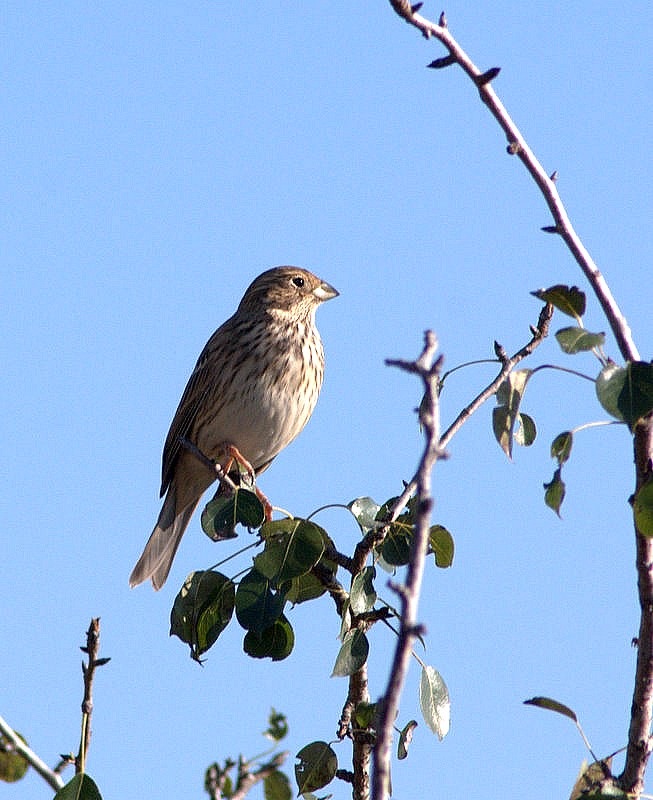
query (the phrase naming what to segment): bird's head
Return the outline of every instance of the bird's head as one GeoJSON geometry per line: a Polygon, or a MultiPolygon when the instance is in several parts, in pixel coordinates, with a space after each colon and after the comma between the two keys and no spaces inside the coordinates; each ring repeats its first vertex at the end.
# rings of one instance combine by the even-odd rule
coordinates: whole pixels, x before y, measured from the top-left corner
{"type": "Polygon", "coordinates": [[[338,291],[330,285],[309,271],[298,267],[290,266],[282,266],[270,269],[258,276],[247,289],[239,306],[238,312],[254,313],[265,311],[295,312],[302,316],[312,314],[320,303],[338,296],[338,291]]]}

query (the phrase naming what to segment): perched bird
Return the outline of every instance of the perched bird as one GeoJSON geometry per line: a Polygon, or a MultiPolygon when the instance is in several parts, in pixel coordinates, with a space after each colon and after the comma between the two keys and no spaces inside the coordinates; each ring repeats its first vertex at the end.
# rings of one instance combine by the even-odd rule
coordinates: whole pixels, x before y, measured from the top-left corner
{"type": "Polygon", "coordinates": [[[229,471],[234,459],[254,476],[264,471],[281,450],[296,437],[307,423],[315,407],[323,378],[324,358],[322,342],[315,324],[315,312],[320,303],[338,295],[334,288],[307,270],[291,266],[269,269],[257,277],[246,291],[235,314],[217,329],[206,344],[189,379],[170,427],[163,450],[161,496],[165,498],[157,523],[130,577],[130,585],[135,586],[150,578],[155,591],[163,587],[182,536],[203,493],[218,477],[212,462],[229,471]]]}

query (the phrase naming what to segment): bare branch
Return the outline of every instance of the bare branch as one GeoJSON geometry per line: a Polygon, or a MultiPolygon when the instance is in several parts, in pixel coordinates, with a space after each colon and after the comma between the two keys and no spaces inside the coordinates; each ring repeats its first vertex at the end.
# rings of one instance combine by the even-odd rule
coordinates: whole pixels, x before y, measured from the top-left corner
{"type": "Polygon", "coordinates": [[[51,787],[56,792],[64,786],[64,780],[54,771],[22,740],[5,720],[0,715],[0,732],[8,742],[10,742],[16,753],[20,754],[51,787]]]}
{"type": "Polygon", "coordinates": [[[111,659],[107,658],[98,659],[100,639],[100,618],[92,618],[86,634],[86,646],[80,648],[88,657],[88,663],[82,662],[82,667],[84,686],[83,700],[81,705],[82,715],[82,728],[79,751],[75,759],[75,765],[76,773],[83,773],[85,769],[86,758],[90,742],[91,732],[91,720],[93,708],[92,689],[96,668],[105,664],[111,659]]]}
{"type": "Polygon", "coordinates": [[[410,372],[419,374],[424,385],[425,397],[420,409],[420,419],[425,433],[426,443],[416,476],[418,503],[405,586],[400,587],[401,613],[398,640],[376,730],[377,736],[374,754],[374,764],[372,780],[373,796],[374,800],[385,800],[390,795],[390,765],[393,727],[409,664],[413,643],[419,632],[417,613],[429,536],[431,511],[433,503],[431,495],[431,472],[442,453],[439,430],[439,381],[442,359],[433,362],[437,344],[436,336],[428,330],[425,335],[425,345],[421,356],[414,362],[390,362],[410,372]]]}
{"type": "Polygon", "coordinates": [[[477,67],[451,34],[445,25],[437,25],[413,11],[410,5],[402,0],[390,0],[392,7],[404,20],[418,29],[427,38],[436,37],[448,51],[449,55],[430,66],[442,66],[457,63],[478,88],[481,98],[504,131],[509,144],[508,152],[518,156],[538,186],[554,218],[555,226],[547,226],[547,229],[560,235],[584,273],[598,300],[610,325],[624,359],[634,361],[640,358],[629,327],[604,278],[574,229],[557,190],[555,178],[547,174],[499,99],[491,84],[492,78],[496,77],[496,68],[483,72],[477,67]]]}

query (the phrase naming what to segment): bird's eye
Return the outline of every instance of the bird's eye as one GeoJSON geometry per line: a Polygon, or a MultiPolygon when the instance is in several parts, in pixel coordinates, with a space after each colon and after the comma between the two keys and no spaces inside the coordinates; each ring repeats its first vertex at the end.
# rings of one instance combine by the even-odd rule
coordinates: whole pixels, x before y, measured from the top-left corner
{"type": "Polygon", "coordinates": [[[293,278],[292,279],[292,283],[296,286],[300,288],[302,288],[303,287],[305,283],[304,278],[300,277],[301,276],[297,276],[293,278]]]}

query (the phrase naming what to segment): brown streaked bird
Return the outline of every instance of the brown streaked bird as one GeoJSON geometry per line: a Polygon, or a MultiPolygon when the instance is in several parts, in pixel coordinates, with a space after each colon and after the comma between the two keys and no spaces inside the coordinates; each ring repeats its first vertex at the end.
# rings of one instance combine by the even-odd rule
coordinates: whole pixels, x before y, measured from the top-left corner
{"type": "Polygon", "coordinates": [[[234,456],[243,464],[250,463],[256,476],[264,471],[272,461],[304,428],[315,407],[323,379],[324,358],[322,342],[315,324],[315,312],[319,304],[339,294],[334,288],[307,270],[289,265],[268,270],[255,279],[245,293],[235,314],[216,330],[205,346],[190,377],[170,427],[163,450],[161,495],[165,498],[157,523],[130,577],[130,585],[135,586],[150,578],[156,591],[165,583],[182,536],[203,493],[217,478],[215,469],[200,460],[183,442],[189,442],[206,457],[228,469],[234,456]]]}

